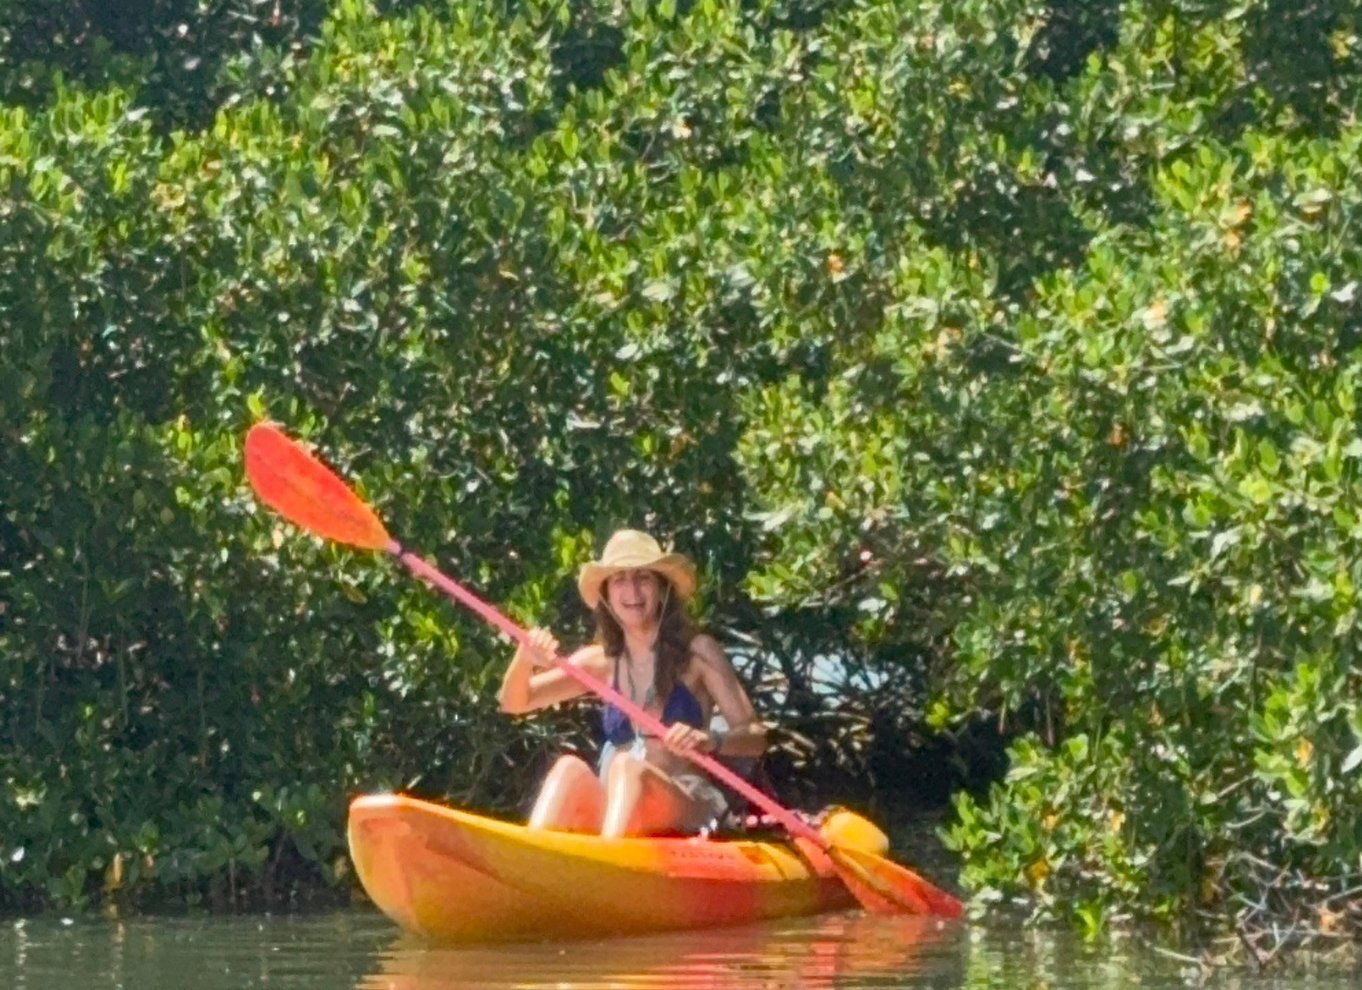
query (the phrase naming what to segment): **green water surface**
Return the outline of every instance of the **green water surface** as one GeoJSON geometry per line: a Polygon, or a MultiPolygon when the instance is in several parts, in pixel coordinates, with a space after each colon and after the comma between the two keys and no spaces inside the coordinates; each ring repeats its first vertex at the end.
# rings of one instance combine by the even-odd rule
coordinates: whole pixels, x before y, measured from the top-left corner
{"type": "Polygon", "coordinates": [[[1252,988],[1293,987],[1338,990],[1357,985],[1349,973],[1203,971],[1141,939],[1119,936],[1094,947],[1066,934],[999,926],[848,913],[716,931],[566,943],[559,942],[471,947],[434,946],[402,936],[386,919],[366,909],[319,915],[109,920],[48,918],[5,922],[0,928],[0,987],[16,990],[232,990],[267,987],[271,990],[453,990],[459,988],[558,990],[798,990],[880,988],[1025,988],[1029,990],[1078,990],[1082,988],[1177,988],[1200,985],[1252,988]]]}

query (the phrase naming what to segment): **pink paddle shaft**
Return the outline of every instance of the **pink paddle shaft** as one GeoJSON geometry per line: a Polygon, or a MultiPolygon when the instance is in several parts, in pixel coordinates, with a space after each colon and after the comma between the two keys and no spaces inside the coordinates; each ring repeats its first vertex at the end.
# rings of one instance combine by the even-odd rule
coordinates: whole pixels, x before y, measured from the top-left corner
{"type": "MultiPolygon", "coordinates": [[[[404,550],[395,540],[387,550],[415,575],[438,588],[477,614],[500,631],[522,645],[528,645],[527,631],[415,554],[404,550]]],[[[772,816],[792,834],[807,839],[826,852],[830,844],[818,831],[773,800],[720,762],[704,754],[696,753],[689,756],[698,766],[772,816]]],[[[557,667],[588,690],[619,708],[635,725],[658,737],[665,735],[666,728],[659,718],[646,711],[616,689],[560,656],[554,659],[557,667]]]]}

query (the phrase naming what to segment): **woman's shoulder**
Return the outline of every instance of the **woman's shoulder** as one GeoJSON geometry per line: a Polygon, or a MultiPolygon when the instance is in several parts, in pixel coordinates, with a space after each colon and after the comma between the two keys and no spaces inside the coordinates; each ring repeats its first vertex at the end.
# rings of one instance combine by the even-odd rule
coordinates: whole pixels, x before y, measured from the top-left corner
{"type": "Polygon", "coordinates": [[[694,635],[688,645],[688,651],[693,663],[697,660],[708,665],[725,662],[726,658],[725,652],[716,638],[707,633],[699,632],[694,635]]]}

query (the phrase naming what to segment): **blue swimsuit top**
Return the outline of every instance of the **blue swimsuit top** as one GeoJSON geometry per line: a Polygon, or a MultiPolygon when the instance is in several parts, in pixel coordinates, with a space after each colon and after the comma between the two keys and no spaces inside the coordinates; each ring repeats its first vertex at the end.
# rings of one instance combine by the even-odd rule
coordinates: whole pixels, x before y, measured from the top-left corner
{"type": "MultiPolygon", "coordinates": [[[[704,716],[701,704],[688,687],[678,679],[667,698],[661,716],[661,720],[666,726],[679,721],[699,729],[704,727],[704,716]]],[[[622,746],[632,742],[635,737],[634,727],[626,715],[611,703],[603,709],[602,724],[606,743],[622,746]]],[[[619,690],[619,657],[615,662],[613,686],[619,690]]]]}

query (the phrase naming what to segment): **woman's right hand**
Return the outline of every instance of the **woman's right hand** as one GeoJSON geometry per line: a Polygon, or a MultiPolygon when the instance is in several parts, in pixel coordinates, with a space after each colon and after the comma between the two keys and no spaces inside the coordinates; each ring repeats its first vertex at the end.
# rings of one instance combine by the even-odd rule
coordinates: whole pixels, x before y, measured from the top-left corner
{"type": "Polygon", "coordinates": [[[535,628],[528,631],[526,640],[519,643],[513,660],[528,660],[533,667],[540,669],[553,667],[559,654],[559,643],[549,630],[542,628],[535,628]]]}

